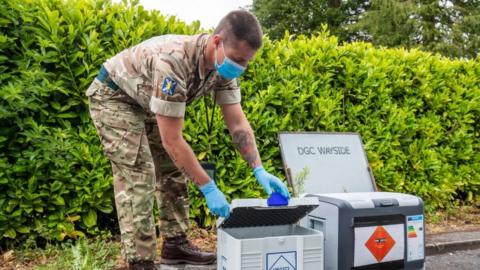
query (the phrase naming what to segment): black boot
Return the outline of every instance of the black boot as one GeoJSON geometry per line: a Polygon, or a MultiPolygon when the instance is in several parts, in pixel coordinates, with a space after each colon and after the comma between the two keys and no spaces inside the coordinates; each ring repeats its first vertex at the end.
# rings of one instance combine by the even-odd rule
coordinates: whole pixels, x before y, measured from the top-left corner
{"type": "Polygon", "coordinates": [[[169,238],[165,238],[163,245],[161,256],[161,263],[168,265],[183,264],[204,265],[213,264],[216,260],[216,253],[204,252],[194,246],[191,242],[187,240],[186,236],[182,235],[177,237],[169,238]]]}
{"type": "Polygon", "coordinates": [[[130,262],[129,265],[129,270],[157,270],[157,269],[153,261],[149,261],[143,260],[142,261],[130,262]]]}

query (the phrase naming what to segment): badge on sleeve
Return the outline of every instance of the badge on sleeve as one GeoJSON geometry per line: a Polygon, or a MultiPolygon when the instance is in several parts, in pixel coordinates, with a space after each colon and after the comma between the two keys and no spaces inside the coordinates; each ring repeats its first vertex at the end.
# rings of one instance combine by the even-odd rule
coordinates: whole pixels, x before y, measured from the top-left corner
{"type": "Polygon", "coordinates": [[[163,82],[162,88],[162,92],[166,94],[167,95],[171,96],[174,94],[177,84],[177,82],[173,80],[173,79],[169,77],[165,77],[164,81],[163,82]]]}

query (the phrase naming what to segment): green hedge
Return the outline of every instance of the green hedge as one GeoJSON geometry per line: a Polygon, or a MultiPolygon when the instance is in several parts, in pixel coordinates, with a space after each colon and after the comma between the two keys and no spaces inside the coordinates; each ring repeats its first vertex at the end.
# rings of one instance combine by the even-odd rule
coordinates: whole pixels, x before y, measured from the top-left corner
{"type": "Polygon", "coordinates": [[[115,228],[116,224],[113,203],[111,168],[109,162],[104,156],[95,130],[90,120],[84,93],[105,60],[123,49],[152,36],[170,33],[194,34],[199,31],[199,24],[187,25],[171,17],[163,17],[157,12],[149,12],[134,4],[112,4],[108,1],[78,0],[30,1],[0,0],[0,203],[0,242],[9,243],[22,240],[27,235],[59,240],[81,236],[86,232],[94,234],[101,228],[115,228]]]}
{"type": "MultiPolygon", "coordinates": [[[[266,38],[264,46],[241,80],[244,110],[256,133],[264,165],[278,174],[283,174],[277,139],[277,131],[356,131],[362,135],[378,186],[381,190],[414,193],[424,198],[428,211],[455,205],[460,202],[474,203],[480,199],[480,62],[476,61],[451,60],[419,51],[376,49],[369,44],[359,43],[340,45],[334,37],[320,33],[312,38],[289,36],[274,42],[266,38]]],[[[103,228],[114,229],[116,225],[111,184],[111,168],[103,154],[95,131],[89,117],[84,91],[95,76],[102,62],[119,51],[152,36],[168,33],[194,34],[200,31],[198,23],[189,26],[171,17],[163,17],[157,12],[150,12],[135,4],[112,4],[108,1],[79,0],[75,1],[28,1],[0,0],[0,244],[20,241],[28,236],[59,240],[97,233],[103,228]]],[[[204,105],[200,100],[188,107],[184,135],[201,160],[216,161],[219,166],[218,183],[229,199],[243,197],[264,196],[242,158],[236,153],[219,112],[211,135],[207,135],[204,105]]],[[[213,225],[213,219],[197,189],[191,187],[191,218],[203,225],[213,225]]]]}
{"type": "Polygon", "coordinates": [[[281,163],[275,134],[280,130],[297,131],[355,131],[361,134],[379,189],[385,191],[395,191],[416,194],[425,199],[427,212],[460,202],[474,202],[480,200],[480,61],[451,60],[424,52],[375,48],[369,44],[361,43],[338,45],[336,38],[320,34],[311,38],[300,37],[296,39],[287,36],[282,40],[273,43],[268,41],[252,66],[242,84],[245,98],[244,109],[258,135],[264,159],[273,161],[272,165],[281,170],[281,163]]]}

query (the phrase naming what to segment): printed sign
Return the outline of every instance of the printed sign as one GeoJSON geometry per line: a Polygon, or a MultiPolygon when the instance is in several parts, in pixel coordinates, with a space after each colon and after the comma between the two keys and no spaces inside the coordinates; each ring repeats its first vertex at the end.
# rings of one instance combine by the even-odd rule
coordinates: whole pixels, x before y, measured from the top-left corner
{"type": "Polygon", "coordinates": [[[297,268],[297,264],[296,251],[292,251],[290,252],[269,253],[267,254],[266,263],[266,270],[296,270],[297,268]]]}
{"type": "Polygon", "coordinates": [[[370,172],[365,152],[363,148],[360,136],[354,133],[332,133],[304,132],[302,133],[280,133],[279,138],[281,152],[286,169],[297,195],[304,193],[316,194],[321,193],[352,192],[370,192],[375,191],[373,176],[370,172]]]}
{"type": "Polygon", "coordinates": [[[369,265],[385,262],[400,260],[404,259],[405,242],[404,237],[404,224],[393,224],[389,225],[360,227],[354,227],[354,234],[355,241],[354,250],[354,267],[369,265]]]}
{"type": "Polygon", "coordinates": [[[424,215],[415,215],[406,217],[407,235],[407,261],[411,261],[420,260],[424,259],[424,215]]]}

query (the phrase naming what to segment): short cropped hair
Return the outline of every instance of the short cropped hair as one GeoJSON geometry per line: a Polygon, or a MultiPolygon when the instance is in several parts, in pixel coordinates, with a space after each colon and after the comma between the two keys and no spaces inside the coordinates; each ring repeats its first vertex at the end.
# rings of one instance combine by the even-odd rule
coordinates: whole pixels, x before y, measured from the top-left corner
{"type": "Polygon", "coordinates": [[[233,45],[237,41],[246,41],[249,46],[253,49],[258,50],[262,45],[262,41],[263,33],[260,24],[255,16],[251,13],[245,10],[237,10],[229,12],[225,17],[223,17],[214,31],[214,34],[220,34],[224,35],[225,42],[229,45],[233,45]]]}

